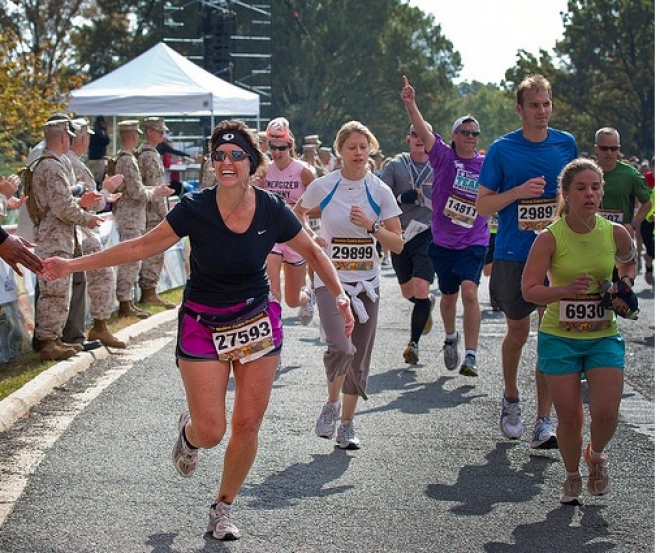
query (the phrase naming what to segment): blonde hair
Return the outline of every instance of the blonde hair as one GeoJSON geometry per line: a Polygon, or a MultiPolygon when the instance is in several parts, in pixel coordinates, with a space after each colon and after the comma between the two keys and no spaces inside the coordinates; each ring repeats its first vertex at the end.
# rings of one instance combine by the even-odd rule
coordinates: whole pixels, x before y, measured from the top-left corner
{"type": "Polygon", "coordinates": [[[363,123],[353,120],[355,121],[350,121],[344,124],[338,131],[333,145],[336,152],[339,152],[352,132],[358,132],[364,135],[368,140],[370,147],[370,154],[379,150],[380,146],[378,141],[374,134],[363,123]]]}
{"type": "Polygon", "coordinates": [[[590,159],[586,158],[577,158],[566,165],[562,170],[558,178],[559,187],[558,188],[559,194],[557,216],[558,218],[565,215],[569,212],[569,206],[564,196],[568,194],[569,190],[575,179],[576,175],[584,171],[592,171],[598,174],[601,185],[604,181],[603,171],[597,163],[590,159]]]}

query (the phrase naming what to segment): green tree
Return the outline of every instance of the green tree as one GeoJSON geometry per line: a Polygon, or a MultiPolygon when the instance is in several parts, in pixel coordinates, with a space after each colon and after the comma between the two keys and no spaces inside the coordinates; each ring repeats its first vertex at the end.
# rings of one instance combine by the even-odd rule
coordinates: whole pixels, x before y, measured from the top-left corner
{"type": "Polygon", "coordinates": [[[563,39],[556,44],[556,59],[543,52],[539,61],[525,52],[520,52],[517,67],[507,71],[507,79],[512,83],[518,82],[522,76],[531,72],[541,72],[553,82],[553,98],[557,114],[553,119],[555,125],[573,132],[582,150],[591,151],[594,133],[599,127],[613,126],[621,133],[624,153],[646,156],[653,155],[655,143],[655,75],[654,71],[655,23],[654,2],[650,0],[569,0],[567,10],[563,15],[565,30],[563,39]]]}
{"type": "Polygon", "coordinates": [[[291,11],[282,1],[273,9],[273,116],[284,115],[290,120],[293,131],[300,136],[313,133],[320,134],[324,143],[331,143],[340,126],[353,118],[362,121],[375,133],[385,151],[398,151],[401,147],[402,130],[407,127],[407,116],[399,97],[402,84],[402,74],[406,74],[421,92],[418,102],[429,118],[443,113],[444,105],[437,98],[454,97],[452,79],[461,68],[459,56],[431,17],[396,0],[362,0],[357,18],[354,2],[347,0],[330,0],[322,3],[310,1],[295,2],[302,26],[295,24],[291,11]]]}

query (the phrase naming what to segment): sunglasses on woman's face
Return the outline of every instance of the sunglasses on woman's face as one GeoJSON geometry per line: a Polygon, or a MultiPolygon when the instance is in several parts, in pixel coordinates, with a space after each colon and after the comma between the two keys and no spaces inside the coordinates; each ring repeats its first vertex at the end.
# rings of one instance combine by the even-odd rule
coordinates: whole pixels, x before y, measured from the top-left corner
{"type": "Polygon", "coordinates": [[[279,151],[283,152],[289,150],[290,146],[288,145],[277,146],[273,144],[269,144],[269,149],[272,151],[279,151]]]}
{"type": "Polygon", "coordinates": [[[464,130],[459,130],[458,133],[466,137],[470,136],[470,135],[476,138],[480,135],[480,131],[464,130]]]}
{"type": "Polygon", "coordinates": [[[214,161],[223,162],[228,156],[231,162],[239,162],[244,160],[248,157],[247,153],[242,150],[233,150],[228,152],[217,150],[212,153],[212,158],[214,161]]]}

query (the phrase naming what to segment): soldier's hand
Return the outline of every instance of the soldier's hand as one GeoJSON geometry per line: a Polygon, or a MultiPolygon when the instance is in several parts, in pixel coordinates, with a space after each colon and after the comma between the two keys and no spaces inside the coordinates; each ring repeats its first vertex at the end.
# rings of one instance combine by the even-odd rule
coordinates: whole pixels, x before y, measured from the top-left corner
{"type": "Polygon", "coordinates": [[[17,174],[13,174],[8,177],[0,177],[0,193],[4,195],[7,198],[11,198],[16,192],[20,184],[20,179],[17,174]]]}
{"type": "Polygon", "coordinates": [[[99,192],[90,192],[92,191],[83,193],[79,201],[80,208],[87,209],[98,202],[104,198],[103,194],[99,192]]]}
{"type": "Polygon", "coordinates": [[[88,228],[93,229],[98,227],[102,224],[104,220],[102,217],[98,216],[93,216],[87,223],[85,226],[88,228]]]}
{"type": "Polygon", "coordinates": [[[7,199],[7,206],[11,209],[17,209],[21,207],[22,205],[26,203],[27,199],[27,197],[23,194],[22,194],[18,197],[12,197],[7,199]]]}
{"type": "Polygon", "coordinates": [[[103,190],[107,190],[110,193],[114,193],[117,189],[123,183],[124,179],[124,175],[120,174],[117,174],[112,176],[106,176],[103,182],[102,187],[103,190]]]}
{"type": "Polygon", "coordinates": [[[173,194],[174,190],[170,188],[168,184],[163,184],[165,183],[154,186],[154,193],[156,196],[163,197],[169,196],[173,194]]]}
{"type": "Polygon", "coordinates": [[[8,264],[9,264],[16,273],[22,276],[23,274],[19,266],[21,264],[33,272],[40,275],[42,271],[42,260],[29,249],[34,247],[34,245],[20,237],[10,234],[0,246],[0,257],[8,264]]]}

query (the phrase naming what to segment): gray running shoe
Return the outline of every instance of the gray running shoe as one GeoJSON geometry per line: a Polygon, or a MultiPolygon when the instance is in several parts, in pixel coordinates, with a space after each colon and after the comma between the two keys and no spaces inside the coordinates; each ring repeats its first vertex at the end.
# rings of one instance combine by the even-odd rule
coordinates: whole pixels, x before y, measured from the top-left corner
{"type": "Polygon", "coordinates": [[[460,341],[460,333],[458,333],[455,341],[449,341],[445,340],[443,348],[444,361],[445,367],[449,370],[455,370],[458,365],[459,358],[458,353],[458,345],[460,341]]]}
{"type": "Polygon", "coordinates": [[[318,419],[315,428],[316,435],[320,437],[329,439],[334,436],[336,429],[337,421],[340,417],[341,407],[340,403],[336,408],[330,403],[326,402],[318,419]]]}
{"type": "Polygon", "coordinates": [[[408,345],[404,351],[403,356],[406,363],[411,364],[417,364],[419,361],[419,350],[418,346],[415,342],[411,341],[408,345]]]}
{"type": "Polygon", "coordinates": [[[553,429],[550,417],[541,417],[536,421],[531,442],[531,448],[536,449],[557,449],[558,445],[556,435],[553,429]]]}
{"type": "Polygon", "coordinates": [[[183,430],[185,426],[190,419],[190,415],[188,411],[184,411],[180,416],[178,424],[178,436],[173,448],[172,455],[173,464],[178,473],[184,477],[189,477],[193,475],[197,465],[199,450],[189,448],[183,438],[183,430]]]}
{"type": "Polygon", "coordinates": [[[340,448],[350,450],[355,450],[360,449],[360,441],[355,435],[355,430],[353,421],[345,421],[341,423],[337,432],[337,436],[336,440],[340,448]]]}
{"type": "Polygon", "coordinates": [[[207,531],[212,533],[214,538],[223,541],[239,540],[242,537],[238,529],[233,523],[231,519],[231,505],[223,502],[219,502],[216,504],[211,505],[209,521],[207,531]]]}
{"type": "Polygon", "coordinates": [[[459,371],[461,375],[473,377],[477,377],[478,376],[476,359],[474,355],[468,354],[462,364],[459,371]]]}

